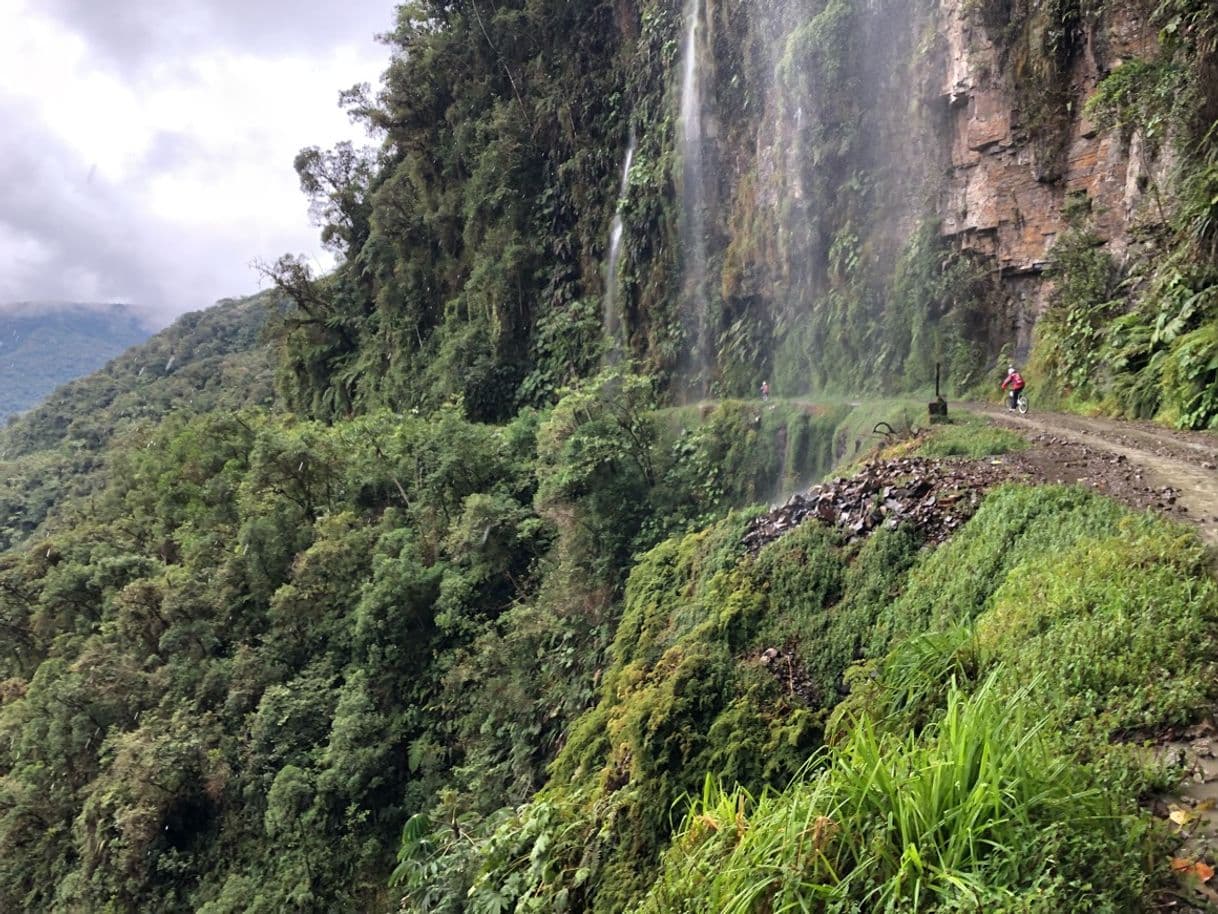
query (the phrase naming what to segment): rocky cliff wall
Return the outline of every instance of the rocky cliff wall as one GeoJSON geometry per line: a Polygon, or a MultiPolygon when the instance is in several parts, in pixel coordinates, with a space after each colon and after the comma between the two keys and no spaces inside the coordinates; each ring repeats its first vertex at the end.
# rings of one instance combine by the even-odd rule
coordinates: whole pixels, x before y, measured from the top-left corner
{"type": "Polygon", "coordinates": [[[862,387],[917,383],[940,361],[957,363],[956,386],[969,384],[1007,350],[1022,360],[1030,348],[1033,325],[1050,300],[1052,246],[1080,211],[1118,260],[1129,254],[1142,225],[1164,221],[1155,188],[1166,185],[1170,163],[1135,132],[1098,129],[1084,109],[1101,80],[1121,65],[1158,54],[1158,32],[1139,0],[1124,4],[1066,0],[851,0],[722,2],[708,6],[715,43],[704,48],[706,154],[716,173],[707,241],[712,269],[719,269],[709,321],[716,329],[719,385],[739,389],[750,367],[767,362],[787,385],[862,387]],[[941,244],[932,249],[923,234],[930,227],[941,244]]]}
{"type": "Polygon", "coordinates": [[[1140,135],[1124,137],[1117,131],[1099,132],[1084,113],[1085,102],[1105,75],[1127,61],[1152,57],[1157,49],[1156,31],[1144,11],[1121,5],[1081,26],[1062,72],[1054,74],[1058,122],[1043,127],[1040,136],[1029,128],[1027,107],[1045,100],[1025,97],[1037,87],[1019,84],[1018,47],[1001,24],[986,25],[968,0],[944,0],[938,14],[944,48],[941,99],[949,114],[949,153],[939,211],[942,233],[964,249],[985,255],[1001,278],[1009,315],[1022,350],[1027,345],[1032,323],[1045,304],[1051,285],[1045,278],[1053,243],[1067,225],[1064,211],[1072,194],[1088,204],[1096,231],[1118,258],[1124,255],[1132,242],[1131,230],[1139,220],[1158,217],[1147,188],[1167,163],[1152,160],[1140,135]]]}

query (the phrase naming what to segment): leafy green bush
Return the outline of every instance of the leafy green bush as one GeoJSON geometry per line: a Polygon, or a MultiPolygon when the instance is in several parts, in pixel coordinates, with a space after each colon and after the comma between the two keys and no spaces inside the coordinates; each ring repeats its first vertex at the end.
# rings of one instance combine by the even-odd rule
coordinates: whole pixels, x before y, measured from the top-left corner
{"type": "Polygon", "coordinates": [[[1103,346],[1108,325],[1125,306],[1119,294],[1120,271],[1099,237],[1081,225],[1074,225],[1065,232],[1052,248],[1053,274],[1057,281],[1048,307],[1037,323],[1031,364],[1038,377],[1042,377],[1047,390],[1086,397],[1095,394],[1105,381],[1099,372],[1105,361],[1103,346]]]}

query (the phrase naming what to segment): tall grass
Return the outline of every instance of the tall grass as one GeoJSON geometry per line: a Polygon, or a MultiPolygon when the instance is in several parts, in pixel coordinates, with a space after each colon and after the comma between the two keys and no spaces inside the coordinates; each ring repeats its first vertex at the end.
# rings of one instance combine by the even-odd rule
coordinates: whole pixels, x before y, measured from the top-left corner
{"type": "Polygon", "coordinates": [[[663,873],[637,912],[717,911],[732,914],[755,912],[1128,910],[1135,906],[1143,871],[1137,848],[1143,832],[1137,821],[1124,816],[1090,784],[1085,770],[1054,750],[1041,721],[1029,719],[1026,695],[999,695],[990,678],[971,694],[952,686],[942,714],[918,735],[880,731],[868,717],[861,718],[842,744],[818,757],[803,777],[782,794],[768,793],[756,799],[742,790],[725,790],[708,780],[665,859],[663,873]]]}

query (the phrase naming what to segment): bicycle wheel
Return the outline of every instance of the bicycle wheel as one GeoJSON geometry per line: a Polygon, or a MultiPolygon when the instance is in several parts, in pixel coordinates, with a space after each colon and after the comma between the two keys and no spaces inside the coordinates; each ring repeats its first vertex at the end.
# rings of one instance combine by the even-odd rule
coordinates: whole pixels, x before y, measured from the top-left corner
{"type": "Polygon", "coordinates": [[[1027,396],[1022,392],[1018,395],[1016,404],[1018,412],[1022,415],[1027,414],[1029,405],[1027,396]]]}

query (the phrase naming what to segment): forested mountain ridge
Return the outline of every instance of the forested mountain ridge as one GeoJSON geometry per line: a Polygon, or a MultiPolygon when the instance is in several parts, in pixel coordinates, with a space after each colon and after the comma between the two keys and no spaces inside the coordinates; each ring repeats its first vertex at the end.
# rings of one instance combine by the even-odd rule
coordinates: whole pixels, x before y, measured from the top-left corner
{"type": "Polygon", "coordinates": [[[275,297],[266,293],[248,299],[225,301],[206,311],[187,313],[164,330],[112,360],[103,370],[57,389],[43,403],[0,429],[0,545],[6,548],[22,540],[41,523],[50,507],[70,492],[81,493],[89,488],[110,440],[132,435],[178,410],[199,413],[251,404],[269,404],[273,398],[274,359],[261,334],[268,319],[273,316],[275,297]]]}
{"type": "Polygon", "coordinates": [[[799,526],[766,515],[766,504],[858,457],[872,426],[925,408],[863,396],[920,385],[941,360],[955,389],[977,382],[1044,303],[1037,353],[1044,388],[1204,426],[1215,257],[1209,112],[1215,14],[1197,0],[1147,3],[1135,29],[1128,5],[1096,2],[532,0],[399,5],[384,85],[343,94],[346,106],[384,141],[378,149],[302,150],[295,167],[340,268],[319,278],[293,257],[267,267],[277,290],[196,314],[3,431],[5,550],[0,556],[0,909],[17,911],[384,912],[861,910],[1015,912],[1151,910],[1175,876],[1200,879],[1207,856],[1164,834],[1140,801],[1184,774],[1141,743],[1203,723],[1218,701],[1218,592],[1205,550],[1189,531],[1076,486],[991,485],[1019,437],[967,422],[897,444],[889,480],[867,468],[832,488],[859,493],[856,505],[816,495],[799,526]],[[1028,249],[1050,244],[1036,220],[970,182],[963,212],[945,187],[999,166],[1064,205],[1053,280],[1002,256],[1011,231],[1029,226],[1028,249]],[[1072,190],[1075,145],[1125,137],[1155,147],[1144,188],[1132,173],[1130,217],[1111,220],[1072,190]],[[910,451],[979,458],[929,482],[910,451]],[[946,543],[910,518],[951,511],[946,543]],[[1106,231],[1138,238],[1144,251],[1121,261],[1106,231]],[[759,381],[816,398],[755,399],[759,381]],[[1111,30],[1140,38],[1109,60],[1111,30]],[[616,278],[602,272],[612,243],[621,243],[616,278]],[[967,36],[981,64],[950,50],[967,36]],[[977,216],[976,200],[993,202],[994,225],[977,216]]]}
{"type": "Polygon", "coordinates": [[[144,317],[124,306],[53,303],[0,304],[0,421],[32,407],[61,384],[95,370],[133,345],[146,339],[152,332],[144,317]]]}

